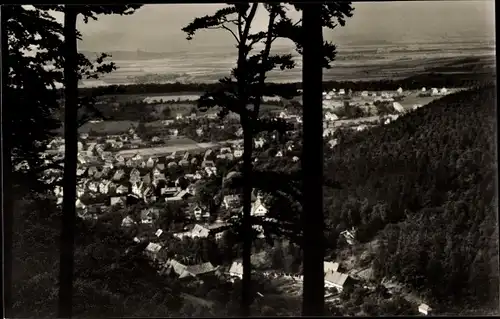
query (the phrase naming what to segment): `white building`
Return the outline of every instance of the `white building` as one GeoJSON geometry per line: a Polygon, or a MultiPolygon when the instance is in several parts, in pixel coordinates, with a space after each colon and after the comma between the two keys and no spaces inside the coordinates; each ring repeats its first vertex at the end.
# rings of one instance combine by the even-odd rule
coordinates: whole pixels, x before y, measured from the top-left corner
{"type": "Polygon", "coordinates": [[[431,309],[427,304],[422,303],[420,306],[419,304],[418,311],[421,313],[425,315],[427,315],[432,311],[432,307],[431,309]]]}
{"type": "Polygon", "coordinates": [[[368,128],[367,125],[362,124],[362,125],[357,126],[356,129],[358,131],[363,131],[368,128]]]}
{"type": "Polygon", "coordinates": [[[155,254],[159,252],[161,250],[162,246],[158,244],[150,242],[145,249],[148,252],[155,254]]]}
{"type": "Polygon", "coordinates": [[[339,119],[337,115],[333,113],[329,112],[326,112],[325,115],[325,120],[328,121],[335,121],[339,119]]]}
{"type": "Polygon", "coordinates": [[[242,156],[243,154],[243,150],[239,149],[235,150],[233,155],[238,158],[242,156]]]}
{"type": "Polygon", "coordinates": [[[339,292],[343,292],[342,291],[345,287],[351,281],[349,275],[336,271],[334,272],[330,272],[325,274],[324,282],[326,287],[332,288],[336,288],[339,292]]]}
{"type": "Polygon", "coordinates": [[[337,139],[333,139],[328,142],[328,143],[330,146],[330,148],[334,148],[338,143],[338,140],[337,139]]]}
{"type": "Polygon", "coordinates": [[[398,102],[393,102],[393,108],[398,112],[403,113],[405,110],[405,108],[398,102]]]}
{"type": "Polygon", "coordinates": [[[229,275],[232,277],[236,277],[242,279],[243,273],[243,267],[242,263],[236,262],[237,261],[233,262],[229,270],[229,275]]]}
{"type": "Polygon", "coordinates": [[[262,204],[260,197],[258,196],[255,202],[253,203],[251,212],[251,216],[261,217],[266,215],[268,211],[266,207],[262,204]]]}
{"type": "Polygon", "coordinates": [[[329,273],[334,273],[338,271],[339,267],[339,263],[335,262],[324,262],[324,271],[325,275],[329,273]]]}

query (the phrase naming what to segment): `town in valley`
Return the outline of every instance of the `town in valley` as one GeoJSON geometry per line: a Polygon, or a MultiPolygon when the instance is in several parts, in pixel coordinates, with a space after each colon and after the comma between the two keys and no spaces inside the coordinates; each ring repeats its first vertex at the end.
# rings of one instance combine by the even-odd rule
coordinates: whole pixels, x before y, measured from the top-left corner
{"type": "MultiPolygon", "coordinates": [[[[177,317],[296,316],[311,314],[304,291],[312,272],[304,266],[305,252],[315,250],[303,240],[315,212],[306,211],[307,172],[311,172],[303,146],[313,142],[307,115],[307,75],[301,71],[312,65],[311,50],[293,36],[307,27],[303,5],[290,3],[250,4],[216,4],[79,5],[1,6],[7,41],[4,106],[13,136],[1,145],[13,156],[4,164],[13,166],[4,183],[12,199],[3,211],[12,227],[10,317],[177,317]]],[[[322,138],[318,112],[316,145],[322,145],[323,181],[315,186],[322,194],[323,235],[316,264],[324,267],[324,303],[326,316],[498,315],[498,231],[496,189],[496,78],[494,24],[492,1],[478,1],[379,2],[375,3],[337,1],[321,3],[324,59],[322,91],[322,138]],[[443,18],[443,11],[464,18],[460,23],[443,18]]]]}

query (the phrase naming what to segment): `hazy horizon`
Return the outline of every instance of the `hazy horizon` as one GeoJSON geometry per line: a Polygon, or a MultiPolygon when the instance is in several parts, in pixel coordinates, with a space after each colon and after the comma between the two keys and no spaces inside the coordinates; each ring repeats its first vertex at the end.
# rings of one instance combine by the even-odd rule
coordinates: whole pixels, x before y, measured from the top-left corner
{"type": "MultiPolygon", "coordinates": [[[[334,31],[325,31],[325,39],[344,46],[378,44],[469,42],[494,42],[495,32],[494,10],[495,6],[494,1],[401,1],[397,2],[365,3],[354,3],[354,16],[348,19],[345,27],[337,27],[334,31]]],[[[83,35],[83,40],[79,45],[79,50],[90,51],[133,51],[140,50],[152,52],[172,52],[207,47],[222,47],[233,44],[232,38],[227,32],[210,30],[201,32],[191,41],[187,41],[185,33],[180,30],[194,18],[209,14],[220,8],[224,4],[149,4],[144,6],[131,16],[100,16],[98,21],[91,21],[87,24],[79,22],[79,28],[83,35]]],[[[262,29],[266,23],[266,13],[262,9],[257,15],[254,25],[256,29],[262,29]]],[[[294,18],[300,17],[300,13],[291,11],[290,15],[294,18]]]]}

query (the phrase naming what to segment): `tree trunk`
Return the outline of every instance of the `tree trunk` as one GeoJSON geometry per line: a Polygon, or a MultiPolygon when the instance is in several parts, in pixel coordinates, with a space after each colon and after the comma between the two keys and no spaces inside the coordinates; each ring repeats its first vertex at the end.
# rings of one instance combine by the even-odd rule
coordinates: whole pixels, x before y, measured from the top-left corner
{"type": "Polygon", "coordinates": [[[302,159],[303,179],[303,212],[302,216],[303,232],[303,298],[302,316],[324,316],[324,228],[322,180],[323,176],[322,97],[322,51],[323,39],[320,13],[321,4],[304,5],[303,14],[303,31],[307,36],[307,41],[303,42],[303,149],[302,159]]]}
{"type": "MultiPolygon", "coordinates": [[[[2,188],[3,194],[2,198],[3,222],[3,241],[4,245],[3,249],[4,257],[4,285],[5,289],[4,294],[4,318],[12,317],[12,260],[12,240],[13,210],[12,173],[13,169],[12,164],[12,134],[11,130],[12,118],[10,110],[14,105],[8,105],[2,108],[3,114],[1,139],[2,159],[2,188]]],[[[0,11],[2,27],[1,33],[2,63],[2,82],[4,87],[8,85],[9,65],[8,33],[6,27],[6,22],[9,17],[9,6],[4,5],[0,11]]],[[[12,102],[9,94],[10,90],[7,87],[4,92],[3,101],[12,102]]]]}
{"type": "Polygon", "coordinates": [[[77,139],[78,135],[77,120],[78,85],[77,74],[77,45],[76,26],[77,12],[75,7],[66,5],[64,16],[64,46],[65,44],[64,57],[65,115],[64,126],[65,149],[64,168],[63,187],[64,191],[63,196],[62,228],[61,232],[60,255],[59,298],[58,313],[58,317],[63,318],[70,318],[72,314],[73,276],[74,250],[74,236],[76,217],[76,209],[75,205],[76,197],[76,185],[77,179],[76,175],[77,163],[77,139]]]}
{"type": "Polygon", "coordinates": [[[244,184],[243,189],[243,215],[242,226],[243,242],[242,263],[243,267],[242,290],[242,316],[250,316],[251,292],[251,258],[252,236],[251,211],[252,175],[252,160],[253,138],[253,128],[247,118],[246,123],[243,123],[244,135],[243,173],[244,184]]]}

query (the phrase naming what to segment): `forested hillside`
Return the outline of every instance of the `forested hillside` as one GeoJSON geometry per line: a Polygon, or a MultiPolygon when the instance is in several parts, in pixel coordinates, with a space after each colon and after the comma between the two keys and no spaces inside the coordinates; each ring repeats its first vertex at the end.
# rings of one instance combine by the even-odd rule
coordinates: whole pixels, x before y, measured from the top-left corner
{"type": "Polygon", "coordinates": [[[378,278],[395,276],[397,280],[411,287],[431,302],[441,305],[460,303],[464,308],[476,308],[488,304],[498,308],[498,261],[495,175],[496,171],[495,134],[495,88],[483,87],[447,96],[400,118],[390,124],[361,132],[344,132],[338,134],[340,144],[326,154],[325,179],[335,179],[343,188],[339,190],[325,189],[325,204],[327,223],[332,228],[358,227],[358,237],[360,241],[370,241],[377,236],[380,246],[374,257],[374,268],[378,278]]]}

